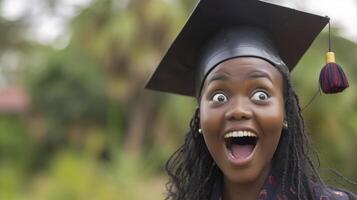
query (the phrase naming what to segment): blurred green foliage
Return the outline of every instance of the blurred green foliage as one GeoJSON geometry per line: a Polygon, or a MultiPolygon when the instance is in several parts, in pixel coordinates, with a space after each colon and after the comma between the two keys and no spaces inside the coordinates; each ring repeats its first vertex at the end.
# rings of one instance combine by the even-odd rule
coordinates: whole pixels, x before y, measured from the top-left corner
{"type": "MultiPolygon", "coordinates": [[[[31,98],[31,107],[24,113],[0,114],[0,199],[54,199],[163,199],[165,178],[163,167],[165,161],[183,141],[183,137],[188,128],[189,121],[196,105],[196,100],[185,97],[151,92],[142,90],[145,82],[185,21],[197,1],[181,0],[93,0],[88,6],[83,8],[70,22],[70,41],[64,48],[59,49],[30,40],[22,32],[28,28],[24,19],[9,21],[0,17],[0,31],[2,36],[0,46],[0,60],[7,60],[9,54],[15,54],[20,60],[15,71],[11,71],[5,62],[0,62],[0,76],[6,76],[10,84],[26,87],[31,98]]],[[[304,112],[305,121],[321,160],[321,173],[328,179],[340,179],[324,169],[335,168],[348,178],[357,181],[357,161],[355,157],[357,142],[357,92],[353,89],[356,82],[357,72],[354,66],[357,62],[357,44],[339,36],[338,29],[333,31],[333,46],[337,56],[337,61],[343,66],[350,80],[350,87],[345,93],[329,96],[319,96],[304,112]]],[[[327,49],[327,34],[322,32],[293,73],[293,82],[301,99],[301,105],[305,105],[317,91],[319,71],[324,64],[324,54],[327,49]]],[[[49,3],[49,9],[53,9],[57,6],[56,1],[43,1],[49,3]]],[[[357,192],[354,186],[348,185],[345,187],[357,192]]]]}

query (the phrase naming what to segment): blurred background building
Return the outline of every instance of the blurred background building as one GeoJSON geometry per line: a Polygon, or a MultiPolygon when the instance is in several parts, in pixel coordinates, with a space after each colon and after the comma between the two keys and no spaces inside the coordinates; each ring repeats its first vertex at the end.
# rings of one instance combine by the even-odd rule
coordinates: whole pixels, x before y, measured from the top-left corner
{"type": "MultiPolygon", "coordinates": [[[[163,167],[166,160],[182,142],[195,106],[195,99],[142,90],[145,82],[160,60],[165,51],[183,25],[197,1],[185,0],[0,0],[0,199],[15,200],[72,200],[163,199],[166,176],[163,167]]],[[[304,113],[305,121],[321,161],[320,172],[329,183],[357,192],[357,188],[333,173],[329,168],[335,169],[351,180],[357,180],[357,91],[355,87],[357,75],[357,3],[353,0],[330,1],[324,0],[274,0],[275,3],[330,16],[332,20],[333,46],[338,61],[344,68],[349,78],[350,88],[344,93],[333,96],[320,95],[304,113]]],[[[328,43],[327,32],[322,32],[293,73],[293,82],[304,106],[318,89],[318,73],[323,66],[328,43]]]]}

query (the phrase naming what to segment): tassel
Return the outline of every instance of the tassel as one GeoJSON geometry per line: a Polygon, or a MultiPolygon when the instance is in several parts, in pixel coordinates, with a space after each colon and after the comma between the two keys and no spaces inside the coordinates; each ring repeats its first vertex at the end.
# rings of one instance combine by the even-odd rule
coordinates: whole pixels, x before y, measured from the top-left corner
{"type": "Polygon", "coordinates": [[[330,21],[328,22],[329,32],[329,50],[326,55],[326,64],[321,70],[319,80],[320,87],[315,94],[307,104],[302,108],[303,112],[309,105],[311,105],[314,100],[318,95],[319,94],[321,94],[321,90],[326,94],[332,94],[341,92],[350,86],[349,85],[349,84],[346,76],[341,66],[336,63],[335,60],[335,55],[331,50],[331,38],[330,21]]]}
{"type": "Polygon", "coordinates": [[[327,63],[322,69],[320,73],[320,79],[319,77],[320,87],[324,93],[328,94],[341,92],[348,87],[349,87],[349,84],[346,76],[340,65],[338,65],[335,61],[335,57],[333,52],[328,52],[327,55],[327,63]]]}
{"type": "Polygon", "coordinates": [[[326,63],[327,63],[322,69],[320,73],[319,81],[321,90],[325,93],[328,94],[336,93],[341,92],[348,87],[349,87],[349,84],[346,76],[341,66],[336,63],[335,62],[335,55],[331,50],[330,21],[329,24],[329,51],[326,55],[326,63]]]}

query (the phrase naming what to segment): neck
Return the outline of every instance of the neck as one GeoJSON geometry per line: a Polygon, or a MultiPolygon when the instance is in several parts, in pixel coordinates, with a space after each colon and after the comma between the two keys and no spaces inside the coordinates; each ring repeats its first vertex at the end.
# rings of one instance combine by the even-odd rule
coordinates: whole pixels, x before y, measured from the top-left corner
{"type": "Polygon", "coordinates": [[[269,169],[263,171],[261,175],[254,181],[247,183],[239,183],[233,182],[224,177],[224,181],[223,196],[222,200],[257,200],[259,197],[260,192],[262,189],[264,185],[265,181],[268,176],[269,172],[269,169]]]}

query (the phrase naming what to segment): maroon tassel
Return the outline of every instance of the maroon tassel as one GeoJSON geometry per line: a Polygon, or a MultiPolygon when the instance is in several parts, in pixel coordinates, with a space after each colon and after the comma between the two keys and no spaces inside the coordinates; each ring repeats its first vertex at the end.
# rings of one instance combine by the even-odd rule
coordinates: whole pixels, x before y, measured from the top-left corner
{"type": "Polygon", "coordinates": [[[349,84],[346,76],[342,69],[339,65],[334,62],[334,53],[332,52],[328,52],[327,57],[327,63],[322,69],[320,73],[320,79],[319,77],[320,86],[323,92],[327,94],[336,93],[341,92],[348,87],[349,87],[349,84]]]}
{"type": "Polygon", "coordinates": [[[302,108],[302,110],[305,110],[313,101],[317,95],[318,94],[319,94],[321,90],[325,93],[328,94],[332,94],[341,92],[350,86],[349,85],[349,84],[346,76],[341,66],[336,63],[335,60],[335,56],[333,52],[331,50],[331,34],[330,21],[329,24],[329,29],[328,34],[329,32],[329,50],[326,55],[326,62],[327,64],[321,69],[319,80],[320,88],[312,98],[307,105],[302,108]]]}

